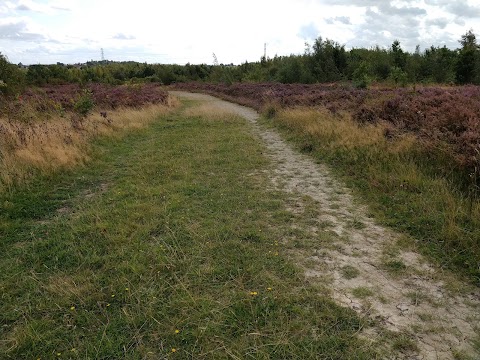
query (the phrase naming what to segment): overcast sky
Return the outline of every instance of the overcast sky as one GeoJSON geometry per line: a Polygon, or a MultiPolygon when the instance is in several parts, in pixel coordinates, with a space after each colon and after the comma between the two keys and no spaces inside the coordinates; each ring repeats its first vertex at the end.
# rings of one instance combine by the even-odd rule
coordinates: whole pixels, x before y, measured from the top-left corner
{"type": "Polygon", "coordinates": [[[153,63],[213,63],[213,52],[220,62],[237,64],[247,61],[258,61],[263,54],[265,42],[267,46],[267,56],[296,54],[303,53],[305,41],[310,43],[319,36],[337,41],[349,48],[379,46],[388,48],[396,38],[405,50],[412,51],[418,43],[423,49],[432,45],[458,48],[460,36],[470,29],[480,36],[480,0],[409,0],[399,1],[377,0],[243,0],[239,1],[217,0],[127,0],[0,0],[0,52],[8,57],[11,62],[28,64],[61,62],[72,63],[101,59],[101,48],[107,60],[131,60],[153,63]]]}

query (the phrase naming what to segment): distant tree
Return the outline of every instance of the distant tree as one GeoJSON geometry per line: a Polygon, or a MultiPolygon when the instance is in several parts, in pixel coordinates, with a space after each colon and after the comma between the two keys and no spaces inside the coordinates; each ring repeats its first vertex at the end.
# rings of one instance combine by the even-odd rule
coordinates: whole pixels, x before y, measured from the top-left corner
{"type": "Polygon", "coordinates": [[[311,83],[315,81],[314,77],[310,72],[305,63],[304,57],[292,55],[284,59],[277,73],[277,78],[276,80],[282,83],[311,83]]]}
{"type": "Polygon", "coordinates": [[[459,40],[459,41],[462,46],[462,48],[476,48],[477,46],[476,37],[471,28],[468,32],[461,36],[461,40],[459,40]]]}
{"type": "Polygon", "coordinates": [[[459,41],[462,47],[459,51],[458,61],[456,68],[456,78],[458,83],[463,84],[473,83],[476,78],[476,71],[479,48],[477,44],[476,37],[472,30],[469,30],[466,34],[462,35],[461,40],[459,41]]]}
{"type": "Polygon", "coordinates": [[[441,48],[432,46],[425,50],[421,59],[419,74],[420,79],[423,81],[441,83],[453,83],[456,79],[456,64],[458,55],[456,51],[449,49],[445,46],[441,48]]]}
{"type": "Polygon", "coordinates": [[[371,64],[372,72],[374,76],[377,80],[386,80],[390,75],[392,64],[390,53],[376,45],[374,49],[370,50],[370,60],[371,64]]]}
{"type": "Polygon", "coordinates": [[[345,75],[347,67],[347,57],[345,47],[334,41],[328,39],[324,41],[322,37],[318,37],[311,48],[307,43],[307,48],[305,52],[305,56],[307,60],[307,64],[311,73],[317,82],[326,82],[337,81],[345,78],[345,75]]]}
{"type": "Polygon", "coordinates": [[[111,69],[111,73],[113,77],[116,81],[121,82],[125,81],[127,78],[127,76],[123,67],[119,66],[113,66],[111,69]]]}
{"type": "Polygon", "coordinates": [[[357,48],[352,48],[347,54],[347,64],[346,75],[348,79],[352,79],[353,78],[353,74],[358,67],[363,63],[368,62],[368,55],[369,53],[367,49],[357,48]]]}
{"type": "Polygon", "coordinates": [[[408,56],[407,57],[406,69],[405,70],[409,82],[415,84],[419,81],[420,75],[420,70],[422,59],[419,45],[417,45],[414,53],[408,56]]]}
{"type": "Polygon", "coordinates": [[[358,88],[368,88],[369,85],[371,81],[371,79],[369,75],[369,68],[367,62],[363,61],[356,67],[356,68],[354,72],[353,73],[352,79],[353,81],[353,85],[358,88]]]}
{"type": "Polygon", "coordinates": [[[30,65],[28,68],[27,72],[26,77],[28,84],[32,85],[41,86],[45,85],[50,77],[50,70],[47,66],[43,65],[30,65]]]}
{"type": "Polygon", "coordinates": [[[11,64],[5,56],[0,53],[0,94],[9,95],[16,95],[22,91],[25,83],[25,78],[24,73],[17,65],[11,64]]]}
{"type": "Polygon", "coordinates": [[[480,85],[480,52],[477,51],[477,55],[475,59],[475,63],[474,78],[473,83],[477,85],[480,85]]]}
{"type": "Polygon", "coordinates": [[[47,81],[51,84],[64,84],[69,82],[69,75],[67,67],[60,63],[55,64],[57,65],[52,65],[48,66],[50,74],[49,73],[50,77],[47,81]]]}
{"type": "MultiPolygon", "coordinates": [[[[155,74],[155,70],[152,65],[145,63],[141,72],[141,77],[145,78],[151,76],[152,76],[155,74]]],[[[186,64],[189,65],[191,64],[186,64]]]]}
{"type": "Polygon", "coordinates": [[[396,85],[399,85],[403,87],[406,86],[408,78],[407,73],[400,68],[395,66],[391,69],[390,77],[396,85]]]}
{"type": "Polygon", "coordinates": [[[262,67],[266,67],[268,63],[266,56],[262,55],[264,56],[261,57],[260,64],[262,67]]]}
{"type": "Polygon", "coordinates": [[[399,68],[403,71],[405,71],[407,60],[407,55],[402,49],[399,41],[395,40],[392,44],[391,48],[391,52],[393,60],[393,65],[399,68]]]}
{"type": "Polygon", "coordinates": [[[70,66],[72,67],[68,67],[68,79],[69,83],[77,83],[81,82],[81,69],[77,68],[78,67],[70,66]]]}
{"type": "Polygon", "coordinates": [[[176,81],[176,77],[171,67],[163,67],[157,71],[157,75],[162,83],[166,85],[170,85],[176,81]]]}

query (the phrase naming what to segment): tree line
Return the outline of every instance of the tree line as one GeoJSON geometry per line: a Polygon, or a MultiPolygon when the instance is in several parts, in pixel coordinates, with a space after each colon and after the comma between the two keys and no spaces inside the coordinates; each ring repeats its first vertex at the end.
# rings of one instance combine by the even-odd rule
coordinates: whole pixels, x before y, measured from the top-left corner
{"type": "Polygon", "coordinates": [[[177,82],[198,81],[231,83],[236,82],[324,83],[343,81],[351,81],[355,87],[368,87],[371,82],[389,82],[399,86],[420,83],[461,84],[480,84],[480,48],[475,35],[471,29],[463,35],[459,41],[460,47],[454,50],[448,48],[432,46],[421,51],[418,45],[414,52],[404,51],[396,39],[388,49],[377,46],[369,49],[357,48],[346,50],[344,46],[335,41],[319,37],[311,44],[307,44],[303,54],[269,58],[263,57],[257,62],[246,62],[239,65],[224,65],[191,64],[181,65],[153,64],[133,62],[92,61],[81,65],[67,65],[60,63],[52,65],[31,65],[27,67],[11,64],[5,56],[0,53],[0,92],[4,94],[18,93],[26,85],[42,86],[59,84],[96,82],[114,84],[122,84],[128,82],[157,82],[167,85],[177,82]]]}

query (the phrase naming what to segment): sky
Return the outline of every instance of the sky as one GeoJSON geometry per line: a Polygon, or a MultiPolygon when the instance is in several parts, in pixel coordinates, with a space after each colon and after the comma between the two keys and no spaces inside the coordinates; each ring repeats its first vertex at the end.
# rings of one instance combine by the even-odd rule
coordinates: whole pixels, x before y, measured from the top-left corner
{"type": "Polygon", "coordinates": [[[418,44],[423,49],[433,46],[446,46],[453,49],[458,48],[461,36],[471,29],[480,36],[480,0],[244,0],[238,1],[214,0],[0,0],[0,53],[6,56],[10,62],[23,64],[82,63],[91,60],[102,60],[102,53],[106,60],[178,64],[213,64],[215,55],[221,64],[238,64],[248,61],[259,61],[266,46],[267,57],[304,53],[305,43],[311,44],[319,37],[334,40],[348,49],[378,46],[389,49],[394,40],[399,40],[404,50],[413,51],[418,44]]]}

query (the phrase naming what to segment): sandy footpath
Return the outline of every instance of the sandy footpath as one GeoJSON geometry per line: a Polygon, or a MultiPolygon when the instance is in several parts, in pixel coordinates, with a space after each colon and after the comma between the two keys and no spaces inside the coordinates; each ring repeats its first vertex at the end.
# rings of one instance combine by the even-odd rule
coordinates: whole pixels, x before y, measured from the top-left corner
{"type": "Polygon", "coordinates": [[[479,339],[480,323],[480,290],[457,281],[454,276],[436,269],[415,252],[402,250],[397,244],[400,235],[375,223],[367,214],[367,209],[352,198],[350,191],[331,175],[327,167],[317,163],[311,158],[296,151],[273,130],[257,124],[258,113],[251,109],[217,99],[207,95],[171,91],[174,96],[205,102],[240,115],[249,121],[252,131],[265,145],[273,170],[269,174],[273,189],[287,192],[291,198],[289,211],[300,213],[306,197],[315,204],[319,214],[307,230],[312,236],[328,230],[336,241],[330,246],[320,246],[313,252],[293,251],[292,256],[305,270],[305,276],[312,282],[319,282],[331,289],[333,298],[340,304],[350,308],[363,316],[369,317],[376,325],[363,333],[364,337],[378,339],[385,330],[406,334],[417,343],[418,351],[407,351],[399,358],[410,359],[480,359],[480,354],[475,354],[471,342],[479,339]]]}

